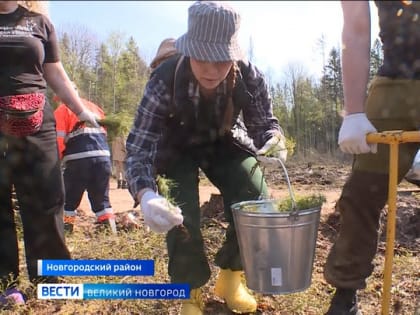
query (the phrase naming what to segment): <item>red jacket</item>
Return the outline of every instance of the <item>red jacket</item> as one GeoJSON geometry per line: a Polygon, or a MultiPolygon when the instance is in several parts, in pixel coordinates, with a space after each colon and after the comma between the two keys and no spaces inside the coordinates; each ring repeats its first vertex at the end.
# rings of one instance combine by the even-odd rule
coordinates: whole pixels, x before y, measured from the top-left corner
{"type": "MultiPolygon", "coordinates": [[[[80,121],[74,113],[64,104],[60,104],[55,111],[54,114],[56,121],[57,140],[60,157],[63,160],[64,155],[68,155],[68,159],[72,159],[104,155],[109,157],[109,150],[106,138],[106,131],[104,127],[96,128],[89,127],[84,124],[77,128],[77,133],[73,130],[76,124],[80,121]],[[73,141],[68,142],[69,138],[73,141]],[[69,147],[71,142],[72,148],[69,147]]],[[[102,109],[97,105],[87,100],[81,99],[87,109],[96,114],[100,119],[104,119],[105,115],[102,109]]]]}

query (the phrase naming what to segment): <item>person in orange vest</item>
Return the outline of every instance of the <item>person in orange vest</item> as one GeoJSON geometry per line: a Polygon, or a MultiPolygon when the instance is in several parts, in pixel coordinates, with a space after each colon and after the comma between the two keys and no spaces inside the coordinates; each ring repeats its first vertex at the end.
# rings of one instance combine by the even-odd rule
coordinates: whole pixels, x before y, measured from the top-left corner
{"type": "MultiPolygon", "coordinates": [[[[116,233],[115,216],[109,200],[109,181],[112,170],[109,147],[107,141],[107,133],[104,127],[95,127],[80,121],[74,113],[69,110],[65,104],[60,104],[55,111],[57,138],[59,153],[63,163],[64,169],[63,173],[65,189],[64,222],[66,231],[72,232],[77,212],[76,210],[79,206],[84,192],[87,191],[89,201],[93,212],[95,213],[98,224],[105,225],[109,227],[113,233],[116,233]]],[[[97,105],[85,99],[81,98],[84,105],[100,119],[104,119],[105,115],[102,109],[97,105]]],[[[74,87],[77,92],[77,86],[74,87]]]]}

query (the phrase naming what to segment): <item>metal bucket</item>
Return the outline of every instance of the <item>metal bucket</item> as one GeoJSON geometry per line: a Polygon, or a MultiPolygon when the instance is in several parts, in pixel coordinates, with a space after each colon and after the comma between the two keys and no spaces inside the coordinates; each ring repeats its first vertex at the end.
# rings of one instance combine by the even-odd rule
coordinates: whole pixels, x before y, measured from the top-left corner
{"type": "Polygon", "coordinates": [[[257,292],[269,294],[284,294],[302,291],[309,287],[311,283],[313,265],[320,214],[320,207],[306,210],[301,210],[295,214],[285,213],[264,213],[275,205],[275,201],[265,200],[261,201],[251,201],[243,202],[232,205],[234,219],[247,285],[251,289],[257,292]],[[256,206],[264,208],[261,213],[249,212],[245,210],[250,206],[256,206]]]}
{"type": "MultiPolygon", "coordinates": [[[[284,294],[302,291],[308,288],[311,283],[313,265],[321,207],[289,212],[278,212],[277,201],[273,200],[258,200],[236,203],[231,206],[245,275],[248,287],[257,292],[269,294],[284,294]]],[[[285,173],[294,209],[296,206],[286,169],[280,161],[285,173]]]]}

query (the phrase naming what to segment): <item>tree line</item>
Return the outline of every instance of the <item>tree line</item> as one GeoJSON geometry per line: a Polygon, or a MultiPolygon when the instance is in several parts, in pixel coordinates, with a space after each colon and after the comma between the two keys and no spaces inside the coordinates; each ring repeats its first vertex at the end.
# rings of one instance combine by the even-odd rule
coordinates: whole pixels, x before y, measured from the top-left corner
{"type": "MultiPolygon", "coordinates": [[[[108,115],[117,115],[121,113],[122,117],[134,117],[136,109],[142,97],[144,89],[150,75],[150,68],[141,56],[139,46],[134,39],[120,32],[111,32],[104,42],[98,41],[95,35],[83,26],[73,26],[63,31],[58,32],[61,60],[69,76],[78,86],[82,92],[82,96],[100,105],[108,115]]],[[[323,154],[334,157],[339,154],[337,139],[342,118],[343,102],[340,47],[332,47],[328,53],[323,65],[322,73],[320,78],[314,78],[307,75],[302,65],[298,64],[290,64],[284,74],[284,78],[279,82],[272,83],[269,79],[274,112],[294,149],[294,154],[303,157],[307,157],[314,153],[323,154]]],[[[375,74],[382,62],[383,58],[382,49],[380,41],[376,40],[371,50],[371,78],[375,74]]],[[[322,35],[319,42],[322,52],[326,49],[322,35]]],[[[251,46],[249,53],[253,51],[251,46]]]]}

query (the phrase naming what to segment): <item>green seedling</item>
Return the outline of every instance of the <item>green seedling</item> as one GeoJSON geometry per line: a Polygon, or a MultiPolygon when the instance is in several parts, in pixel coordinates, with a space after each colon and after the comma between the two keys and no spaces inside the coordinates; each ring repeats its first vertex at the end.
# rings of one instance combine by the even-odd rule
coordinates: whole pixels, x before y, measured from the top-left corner
{"type": "Polygon", "coordinates": [[[276,201],[273,201],[272,206],[267,208],[264,204],[257,203],[253,204],[252,203],[244,205],[243,210],[247,212],[260,213],[274,212],[275,213],[279,212],[279,213],[305,210],[314,208],[321,207],[326,200],[325,196],[318,194],[313,195],[305,196],[299,196],[295,197],[295,204],[297,206],[293,209],[293,203],[291,197],[276,201]]]}
{"type": "Polygon", "coordinates": [[[293,209],[293,206],[292,199],[289,197],[278,202],[277,207],[278,212],[288,212],[293,210],[297,211],[321,207],[322,205],[326,200],[325,196],[318,194],[314,194],[316,195],[302,196],[296,196],[295,199],[296,209],[293,209]]]}

